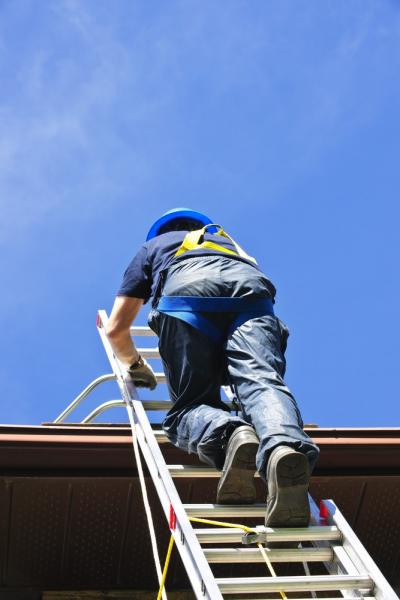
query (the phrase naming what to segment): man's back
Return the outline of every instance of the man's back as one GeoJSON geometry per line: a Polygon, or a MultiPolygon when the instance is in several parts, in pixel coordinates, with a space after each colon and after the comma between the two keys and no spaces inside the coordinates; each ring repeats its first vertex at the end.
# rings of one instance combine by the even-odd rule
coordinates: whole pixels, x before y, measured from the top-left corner
{"type": "MultiPolygon", "coordinates": [[[[126,269],[122,283],[117,295],[132,297],[143,298],[146,303],[155,293],[160,273],[173,263],[177,263],[189,256],[221,256],[221,251],[210,248],[196,248],[176,257],[176,254],[185,238],[187,231],[172,231],[156,237],[144,243],[126,269]]],[[[234,243],[228,238],[205,231],[204,240],[226,249],[229,253],[229,259],[252,265],[252,267],[258,269],[257,265],[251,260],[237,254],[234,243]]],[[[275,289],[269,281],[270,293],[275,296],[275,289]]]]}

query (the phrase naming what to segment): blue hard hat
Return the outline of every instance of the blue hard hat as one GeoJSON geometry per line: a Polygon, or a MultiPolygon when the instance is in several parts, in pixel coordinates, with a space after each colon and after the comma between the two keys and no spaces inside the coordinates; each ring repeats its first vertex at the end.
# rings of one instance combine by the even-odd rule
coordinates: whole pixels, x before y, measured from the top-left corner
{"type": "Polygon", "coordinates": [[[168,211],[161,216],[152,226],[149,231],[147,235],[146,242],[152,239],[158,235],[161,228],[167,223],[174,220],[182,218],[183,219],[192,219],[200,222],[204,225],[212,224],[213,222],[211,219],[202,213],[188,208],[175,208],[168,211]]]}

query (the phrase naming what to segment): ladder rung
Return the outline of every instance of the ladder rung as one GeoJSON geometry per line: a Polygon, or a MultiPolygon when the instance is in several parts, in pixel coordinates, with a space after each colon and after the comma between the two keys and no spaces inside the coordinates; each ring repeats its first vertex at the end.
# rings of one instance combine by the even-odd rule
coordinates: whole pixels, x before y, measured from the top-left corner
{"type": "Polygon", "coordinates": [[[158,346],[153,348],[137,348],[138,353],[143,357],[146,358],[160,358],[158,346]]]}
{"type": "Polygon", "coordinates": [[[156,336],[156,334],[147,326],[134,326],[130,328],[130,331],[131,335],[138,336],[156,336]]]}
{"type": "Polygon", "coordinates": [[[168,400],[162,401],[147,401],[143,400],[145,401],[141,401],[144,408],[146,410],[152,411],[153,410],[159,410],[163,411],[164,410],[168,410],[173,406],[172,402],[168,400]]]}
{"type": "MultiPolygon", "coordinates": [[[[221,476],[221,472],[211,467],[200,467],[188,465],[168,465],[169,471],[172,477],[177,478],[183,477],[190,478],[218,478],[221,476]]],[[[254,476],[258,477],[260,475],[257,474],[254,476]]]]}
{"type": "Polygon", "coordinates": [[[170,443],[170,442],[165,433],[163,430],[157,429],[158,430],[153,430],[153,433],[155,437],[158,444],[170,443]]]}
{"type": "Polygon", "coordinates": [[[266,504],[240,505],[230,505],[208,504],[184,504],[184,507],[188,515],[192,517],[210,517],[215,519],[223,517],[235,518],[242,517],[265,517],[266,504]]]}
{"type": "MultiPolygon", "coordinates": [[[[155,376],[158,383],[165,383],[167,382],[165,373],[163,372],[155,372],[155,376]]],[[[226,404],[228,404],[227,402],[226,404]]]]}
{"type": "Polygon", "coordinates": [[[368,575],[319,575],[315,576],[301,576],[238,578],[216,578],[217,585],[219,586],[221,593],[229,593],[238,594],[251,592],[258,593],[262,592],[297,591],[316,591],[354,589],[372,590],[374,583],[368,575]]]}
{"type": "MultiPolygon", "coordinates": [[[[324,562],[333,560],[333,550],[330,548],[301,548],[299,549],[276,549],[268,550],[268,558],[273,562],[324,562]]],[[[209,563],[253,563],[264,562],[264,558],[258,548],[209,548],[203,551],[209,563]]]]}
{"type": "MultiPolygon", "coordinates": [[[[331,597],[326,597],[324,596],[323,600],[354,600],[355,596],[349,596],[331,597]]],[[[376,600],[376,596],[367,596],[363,595],[361,600],[376,600]]],[[[261,600],[282,600],[281,596],[278,597],[265,599],[258,599],[261,600]]],[[[300,598],[291,598],[287,600],[304,600],[304,597],[300,598]]],[[[241,598],[241,600],[254,600],[254,598],[241,598]]]]}
{"type": "MultiPolygon", "coordinates": [[[[151,401],[143,400],[141,402],[145,410],[168,410],[173,407],[173,403],[169,400],[151,401]]],[[[230,407],[230,410],[235,410],[235,408],[232,403],[227,402],[226,404],[229,409],[230,407]]],[[[160,441],[159,438],[158,441],[160,441]]]]}
{"type": "MultiPolygon", "coordinates": [[[[258,532],[266,531],[269,542],[283,542],[294,541],[298,542],[305,541],[336,541],[341,539],[341,534],[337,527],[333,526],[311,526],[307,528],[286,528],[278,529],[259,527],[253,528],[258,532]]],[[[244,532],[238,528],[205,528],[194,530],[200,543],[202,544],[219,543],[241,543],[244,532]]]]}

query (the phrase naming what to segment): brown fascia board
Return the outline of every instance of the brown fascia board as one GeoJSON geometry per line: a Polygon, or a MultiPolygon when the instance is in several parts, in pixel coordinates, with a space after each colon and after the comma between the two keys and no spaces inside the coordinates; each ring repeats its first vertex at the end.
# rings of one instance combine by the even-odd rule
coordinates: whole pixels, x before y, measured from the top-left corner
{"type": "MultiPolygon", "coordinates": [[[[17,471],[43,470],[52,471],[67,470],[80,471],[87,470],[120,471],[127,469],[131,472],[135,466],[132,448],[132,441],[129,427],[125,425],[61,425],[47,424],[43,426],[0,425],[0,470],[5,471],[17,471]]],[[[320,447],[321,453],[314,475],[367,474],[400,474],[400,428],[314,428],[304,429],[320,447]]],[[[199,461],[194,455],[190,456],[168,444],[162,444],[168,462],[173,463],[195,464],[199,461]]]]}

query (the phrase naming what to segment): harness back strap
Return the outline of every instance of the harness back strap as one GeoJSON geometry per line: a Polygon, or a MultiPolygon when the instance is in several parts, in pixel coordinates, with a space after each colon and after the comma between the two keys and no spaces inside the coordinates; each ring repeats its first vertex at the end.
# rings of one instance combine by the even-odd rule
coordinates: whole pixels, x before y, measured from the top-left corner
{"type": "Polygon", "coordinates": [[[257,264],[256,259],[250,256],[225,232],[221,226],[214,224],[210,224],[203,227],[202,229],[188,232],[184,239],[175,256],[179,256],[191,250],[204,249],[210,249],[227,254],[239,256],[257,264]],[[224,247],[214,242],[208,241],[204,241],[204,235],[208,227],[217,227],[218,229],[215,235],[227,238],[231,241],[234,246],[236,251],[224,247]]]}

